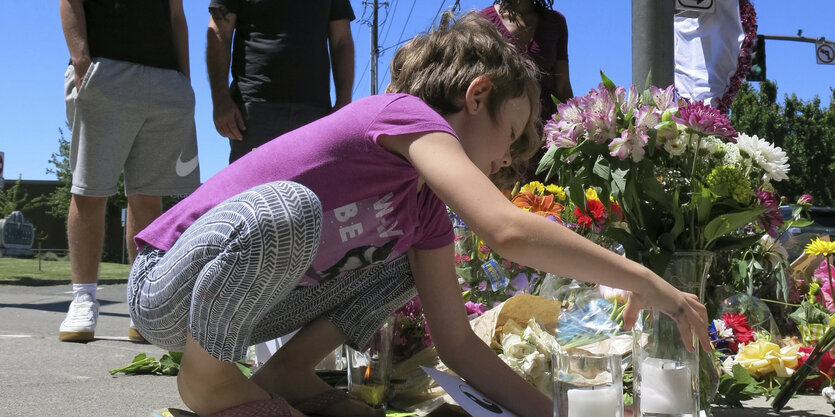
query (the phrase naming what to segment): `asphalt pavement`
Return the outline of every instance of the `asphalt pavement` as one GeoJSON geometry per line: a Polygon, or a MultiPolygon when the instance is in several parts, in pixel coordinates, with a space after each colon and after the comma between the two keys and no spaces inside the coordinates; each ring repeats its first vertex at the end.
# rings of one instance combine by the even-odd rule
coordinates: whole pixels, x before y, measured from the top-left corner
{"type": "MultiPolygon", "coordinates": [[[[101,309],[95,340],[87,343],[60,342],[57,337],[58,327],[66,312],[71,298],[69,284],[49,286],[0,285],[0,416],[126,416],[150,417],[153,411],[170,407],[187,409],[178,396],[175,377],[144,375],[132,376],[121,374],[111,376],[107,370],[128,365],[137,354],[144,353],[158,359],[167,352],[149,344],[130,342],[127,337],[129,322],[125,300],[125,284],[100,285],[98,292],[101,309]]],[[[781,416],[833,416],[833,408],[819,396],[800,396],[792,399],[780,414],[770,411],[770,401],[760,398],[747,402],[745,409],[714,408],[713,415],[719,417],[781,416]]]]}

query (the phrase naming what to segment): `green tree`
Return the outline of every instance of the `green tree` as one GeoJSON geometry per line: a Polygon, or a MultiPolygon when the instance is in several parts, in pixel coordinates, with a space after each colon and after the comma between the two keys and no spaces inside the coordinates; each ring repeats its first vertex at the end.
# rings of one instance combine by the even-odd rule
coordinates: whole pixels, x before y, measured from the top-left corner
{"type": "Polygon", "coordinates": [[[21,178],[18,178],[12,186],[0,190],[0,218],[4,218],[15,211],[21,211],[26,218],[29,210],[44,206],[47,202],[43,195],[33,199],[29,199],[28,193],[21,190],[21,178]]]}
{"type": "Polygon", "coordinates": [[[830,184],[835,172],[835,89],[830,88],[830,104],[828,108],[821,107],[821,100],[817,97],[809,101],[800,100],[796,95],[785,95],[782,104],[777,102],[777,84],[768,80],[760,83],[760,90],[756,91],[749,83],[743,83],[731,108],[730,119],[734,127],[739,131],[765,138],[783,149],[789,158],[791,169],[788,180],[775,183],[778,192],[792,200],[805,193],[811,194],[815,199],[815,204],[821,206],[835,206],[835,189],[830,184]]]}

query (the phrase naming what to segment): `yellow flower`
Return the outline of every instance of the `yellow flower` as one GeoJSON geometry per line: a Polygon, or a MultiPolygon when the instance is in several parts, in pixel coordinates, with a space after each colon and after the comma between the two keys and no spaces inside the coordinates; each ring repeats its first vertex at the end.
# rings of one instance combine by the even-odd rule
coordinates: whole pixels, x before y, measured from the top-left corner
{"type": "Polygon", "coordinates": [[[761,377],[769,374],[773,372],[782,377],[786,377],[790,376],[798,365],[798,358],[799,356],[797,346],[787,346],[781,349],[777,344],[763,340],[759,340],[741,347],[734,361],[744,367],[753,377],[761,377]]]}
{"type": "Polygon", "coordinates": [[[825,241],[818,238],[810,242],[805,248],[804,253],[811,255],[819,255],[827,257],[835,252],[835,242],[825,241]]]}
{"type": "Polygon", "coordinates": [[[565,201],[566,197],[566,194],[563,187],[552,184],[545,187],[545,190],[550,193],[555,195],[560,201],[565,201]]]}
{"type": "Polygon", "coordinates": [[[521,187],[520,193],[528,191],[535,195],[543,195],[545,190],[545,186],[541,182],[537,181],[533,181],[521,187]]]}
{"type": "Polygon", "coordinates": [[[595,189],[590,187],[586,191],[586,199],[589,200],[598,200],[599,202],[599,198],[595,189]]]}

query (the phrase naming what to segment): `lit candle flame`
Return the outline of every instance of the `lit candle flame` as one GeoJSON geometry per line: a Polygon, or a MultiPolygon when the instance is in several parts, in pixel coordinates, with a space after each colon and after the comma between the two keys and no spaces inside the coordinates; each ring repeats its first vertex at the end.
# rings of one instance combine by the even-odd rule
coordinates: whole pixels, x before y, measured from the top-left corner
{"type": "Polygon", "coordinates": [[[371,373],[370,364],[368,367],[367,365],[364,375],[364,381],[368,381],[370,379],[371,373]]]}

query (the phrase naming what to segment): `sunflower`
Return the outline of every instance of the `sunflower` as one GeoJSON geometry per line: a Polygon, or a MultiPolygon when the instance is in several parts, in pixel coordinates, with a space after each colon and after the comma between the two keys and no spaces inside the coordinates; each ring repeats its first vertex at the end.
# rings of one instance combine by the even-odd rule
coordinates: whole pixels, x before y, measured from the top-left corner
{"type": "Polygon", "coordinates": [[[819,238],[812,241],[805,247],[804,252],[810,255],[819,255],[827,257],[835,253],[835,242],[826,241],[819,238]]]}

